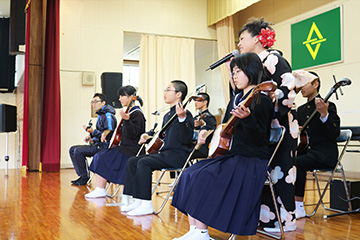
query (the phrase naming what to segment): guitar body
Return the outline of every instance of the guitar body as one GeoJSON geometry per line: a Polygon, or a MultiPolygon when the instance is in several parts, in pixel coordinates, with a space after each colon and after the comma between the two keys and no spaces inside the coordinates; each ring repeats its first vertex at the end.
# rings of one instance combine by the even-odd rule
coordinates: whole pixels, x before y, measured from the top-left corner
{"type": "Polygon", "coordinates": [[[304,131],[300,133],[298,139],[298,143],[297,152],[300,153],[304,151],[305,151],[309,144],[309,139],[308,135],[306,131],[304,131]]]}
{"type": "Polygon", "coordinates": [[[224,133],[225,128],[227,124],[220,124],[216,129],[213,134],[210,144],[208,156],[212,158],[225,155],[226,153],[230,148],[232,139],[232,135],[224,133]]]}
{"type": "Polygon", "coordinates": [[[117,127],[116,132],[114,132],[111,140],[109,146],[109,148],[114,148],[120,144],[121,138],[121,129],[119,132],[118,129],[119,128],[121,127],[119,125],[118,128],[117,127]]]}
{"type": "Polygon", "coordinates": [[[160,149],[164,142],[163,141],[160,137],[160,131],[158,131],[153,137],[149,143],[147,144],[146,148],[146,152],[149,154],[154,153],[158,153],[159,149],[160,149]]]}

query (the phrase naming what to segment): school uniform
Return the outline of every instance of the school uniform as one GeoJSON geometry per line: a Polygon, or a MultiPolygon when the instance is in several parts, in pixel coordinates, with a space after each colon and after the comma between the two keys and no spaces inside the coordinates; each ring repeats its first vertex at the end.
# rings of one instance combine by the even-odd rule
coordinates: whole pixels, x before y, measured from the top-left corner
{"type": "MultiPolygon", "coordinates": [[[[135,106],[130,109],[129,114],[129,119],[123,121],[123,125],[121,127],[121,140],[119,145],[114,148],[109,148],[103,151],[96,154],[95,155],[89,169],[93,172],[108,180],[110,182],[117,184],[124,184],[125,180],[126,168],[129,157],[135,156],[137,154],[141,147],[138,143],[141,135],[145,130],[145,119],[144,115],[142,111],[139,106],[135,106]]],[[[145,154],[144,149],[141,154],[145,154]]]]}
{"type": "MultiPolygon", "coordinates": [[[[135,157],[131,157],[128,161],[124,189],[123,194],[130,195],[136,198],[144,200],[151,200],[152,171],[164,168],[182,168],[188,156],[192,149],[192,141],[194,125],[194,121],[190,112],[186,110],[186,116],[185,120],[181,122],[177,117],[171,125],[165,132],[164,145],[160,148],[159,153],[155,153],[143,156],[135,157]]],[[[171,117],[176,113],[175,106],[173,106],[168,113],[166,113],[163,119],[163,127],[171,117]]]]}
{"type": "Polygon", "coordinates": [[[217,229],[224,232],[233,233],[239,235],[251,235],[256,234],[256,230],[259,220],[261,194],[266,176],[267,166],[271,153],[268,143],[270,131],[270,125],[273,113],[273,105],[269,97],[260,93],[260,104],[251,105],[251,114],[247,117],[243,119],[237,119],[233,127],[234,133],[231,148],[225,156],[212,159],[203,160],[193,165],[185,171],[181,177],[173,196],[172,205],[185,214],[188,214],[206,225],[217,229]]]}

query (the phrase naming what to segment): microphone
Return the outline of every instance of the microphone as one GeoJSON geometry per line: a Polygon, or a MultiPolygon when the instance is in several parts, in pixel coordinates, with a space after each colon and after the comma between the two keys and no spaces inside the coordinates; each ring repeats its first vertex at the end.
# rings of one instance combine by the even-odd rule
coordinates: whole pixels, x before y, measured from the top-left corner
{"type": "Polygon", "coordinates": [[[224,57],[213,64],[207,69],[205,70],[207,71],[211,69],[212,70],[222,64],[229,60],[230,58],[235,57],[240,55],[238,50],[234,50],[234,51],[230,53],[224,57]]]}

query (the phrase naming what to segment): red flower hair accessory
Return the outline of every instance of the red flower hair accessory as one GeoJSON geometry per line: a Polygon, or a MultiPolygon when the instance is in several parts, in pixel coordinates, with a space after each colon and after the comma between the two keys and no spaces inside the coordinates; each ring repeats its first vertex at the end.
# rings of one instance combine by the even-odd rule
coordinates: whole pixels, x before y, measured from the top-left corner
{"type": "Polygon", "coordinates": [[[276,40],[275,39],[275,32],[268,28],[262,28],[259,34],[257,37],[261,43],[263,47],[268,47],[268,48],[272,46],[276,40]]]}

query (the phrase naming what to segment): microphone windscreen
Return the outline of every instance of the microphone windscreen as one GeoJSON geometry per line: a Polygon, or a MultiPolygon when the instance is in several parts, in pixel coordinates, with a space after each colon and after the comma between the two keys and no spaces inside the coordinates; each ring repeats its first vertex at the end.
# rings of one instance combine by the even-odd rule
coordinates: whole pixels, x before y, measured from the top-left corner
{"type": "Polygon", "coordinates": [[[240,54],[238,50],[237,49],[232,52],[235,58],[236,57],[240,55],[240,54]]]}

